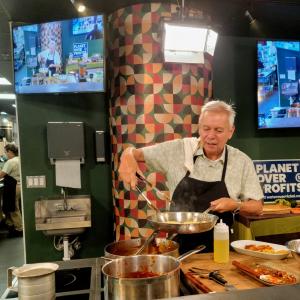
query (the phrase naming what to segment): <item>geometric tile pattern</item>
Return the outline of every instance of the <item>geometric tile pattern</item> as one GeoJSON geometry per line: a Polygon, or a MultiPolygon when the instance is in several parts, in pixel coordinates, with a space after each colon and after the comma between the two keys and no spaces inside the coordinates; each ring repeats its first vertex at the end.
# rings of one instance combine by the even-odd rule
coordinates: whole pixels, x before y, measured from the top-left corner
{"type": "MultiPolygon", "coordinates": [[[[161,44],[162,19],[173,16],[177,13],[175,4],[147,3],[133,5],[116,11],[108,16],[108,82],[110,93],[110,100],[109,107],[112,150],[114,215],[115,219],[115,239],[120,240],[136,237],[146,237],[153,232],[147,221],[147,217],[155,213],[137,193],[129,189],[118,178],[118,171],[120,155],[125,148],[132,145],[136,147],[140,147],[178,138],[196,136],[199,113],[205,99],[209,99],[212,95],[211,68],[211,57],[206,57],[204,64],[192,64],[164,63],[161,44]]],[[[149,173],[142,163],[141,167],[148,179],[160,189],[168,193],[163,175],[156,173],[149,173]]],[[[160,209],[165,209],[165,201],[147,187],[141,185],[148,197],[160,209]]]]}

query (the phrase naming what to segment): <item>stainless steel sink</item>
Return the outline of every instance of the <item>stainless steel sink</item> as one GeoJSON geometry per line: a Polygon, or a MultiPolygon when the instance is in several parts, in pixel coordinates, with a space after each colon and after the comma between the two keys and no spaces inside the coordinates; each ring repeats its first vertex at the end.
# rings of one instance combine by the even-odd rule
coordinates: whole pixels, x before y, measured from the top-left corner
{"type": "Polygon", "coordinates": [[[66,201],[63,199],[58,199],[40,200],[35,202],[35,210],[36,230],[42,230],[45,235],[76,235],[82,233],[86,228],[91,227],[91,201],[89,196],[71,196],[73,197],[68,197],[66,201]]]}

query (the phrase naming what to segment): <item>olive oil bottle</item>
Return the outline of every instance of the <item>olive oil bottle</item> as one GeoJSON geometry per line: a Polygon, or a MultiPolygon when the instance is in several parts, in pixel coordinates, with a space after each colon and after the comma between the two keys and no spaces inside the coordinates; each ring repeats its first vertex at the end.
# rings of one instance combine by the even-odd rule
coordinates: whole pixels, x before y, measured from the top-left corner
{"type": "Polygon", "coordinates": [[[221,218],[220,223],[218,223],[214,228],[214,261],[218,263],[227,263],[229,260],[229,230],[228,226],[224,223],[223,222],[221,218]]]}

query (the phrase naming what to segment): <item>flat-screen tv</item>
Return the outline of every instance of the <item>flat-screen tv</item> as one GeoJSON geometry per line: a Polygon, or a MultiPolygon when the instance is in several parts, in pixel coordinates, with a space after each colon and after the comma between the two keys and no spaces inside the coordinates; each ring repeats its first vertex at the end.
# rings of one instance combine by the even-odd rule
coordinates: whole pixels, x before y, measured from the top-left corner
{"type": "Polygon", "coordinates": [[[257,43],[257,95],[258,117],[258,128],[261,129],[265,128],[269,129],[276,128],[295,128],[300,127],[300,41],[274,40],[259,40],[257,43]]]}
{"type": "Polygon", "coordinates": [[[49,93],[99,92],[103,92],[105,88],[104,79],[105,71],[104,48],[104,38],[103,15],[95,15],[59,21],[28,25],[16,26],[12,28],[14,79],[15,93],[20,94],[49,93]]]}

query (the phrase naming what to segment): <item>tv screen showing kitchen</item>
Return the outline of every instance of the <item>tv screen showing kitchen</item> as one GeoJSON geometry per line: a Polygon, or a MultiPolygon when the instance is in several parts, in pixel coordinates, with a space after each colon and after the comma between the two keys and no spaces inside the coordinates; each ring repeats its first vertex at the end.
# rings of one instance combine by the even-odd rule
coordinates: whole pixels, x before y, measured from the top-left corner
{"type": "Polygon", "coordinates": [[[66,20],[38,24],[19,26],[15,26],[12,30],[14,74],[15,93],[20,94],[45,93],[60,93],[99,92],[104,91],[104,40],[103,15],[96,15],[66,20]]]}
{"type": "Polygon", "coordinates": [[[300,127],[300,91],[299,87],[300,79],[300,41],[268,40],[259,40],[257,43],[257,93],[258,115],[258,129],[269,128],[292,128],[300,127]]]}

